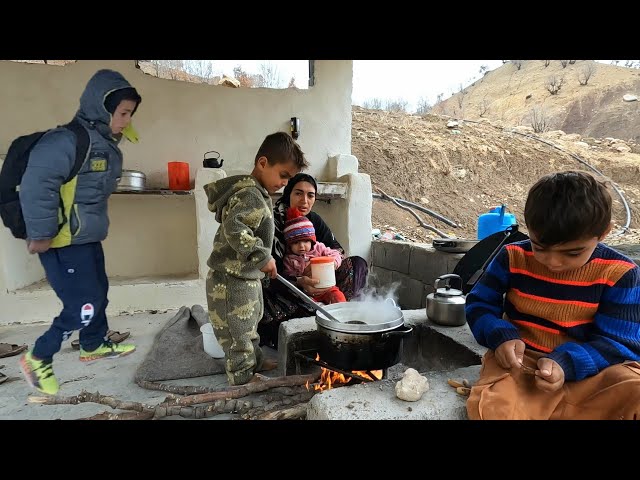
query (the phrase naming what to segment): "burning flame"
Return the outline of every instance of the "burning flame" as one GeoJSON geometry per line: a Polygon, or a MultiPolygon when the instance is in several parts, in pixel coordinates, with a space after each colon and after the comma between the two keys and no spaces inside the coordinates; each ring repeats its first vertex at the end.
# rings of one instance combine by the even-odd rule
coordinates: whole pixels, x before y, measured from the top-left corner
{"type": "MultiPolygon", "coordinates": [[[[328,369],[324,367],[321,367],[321,376],[318,382],[311,385],[307,381],[306,386],[307,390],[310,390],[312,385],[314,390],[318,391],[322,391],[334,388],[338,386],[345,385],[351,381],[352,377],[328,369]]],[[[383,370],[374,370],[369,372],[365,371],[352,371],[351,373],[372,381],[379,380],[383,378],[383,370]]],[[[316,361],[320,360],[320,356],[316,355],[316,361]]]]}

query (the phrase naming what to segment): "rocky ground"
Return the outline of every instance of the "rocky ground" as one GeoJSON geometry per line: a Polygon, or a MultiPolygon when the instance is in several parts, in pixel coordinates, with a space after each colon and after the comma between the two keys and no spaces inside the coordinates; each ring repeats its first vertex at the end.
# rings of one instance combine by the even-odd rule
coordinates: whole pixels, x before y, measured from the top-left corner
{"type": "MultiPolygon", "coordinates": [[[[462,238],[476,238],[477,217],[494,206],[505,203],[509,211],[514,213],[524,232],[523,209],[528,190],[541,175],[562,170],[575,169],[593,172],[588,165],[600,171],[618,187],[628,206],[629,218],[623,201],[615,190],[611,189],[614,202],[614,220],[616,227],[607,240],[609,244],[640,243],[640,157],[637,143],[612,138],[598,139],[556,131],[535,135],[529,127],[512,128],[489,120],[455,122],[451,117],[430,114],[422,116],[353,107],[352,130],[352,151],[360,163],[360,170],[370,175],[374,193],[381,192],[419,204],[459,224],[459,228],[454,228],[422,212],[418,212],[423,220],[446,234],[462,238]],[[628,222],[630,229],[621,234],[622,229],[628,222]]],[[[375,199],[373,208],[372,221],[374,228],[398,232],[410,241],[429,242],[440,235],[421,227],[412,215],[389,202],[375,199]]]]}

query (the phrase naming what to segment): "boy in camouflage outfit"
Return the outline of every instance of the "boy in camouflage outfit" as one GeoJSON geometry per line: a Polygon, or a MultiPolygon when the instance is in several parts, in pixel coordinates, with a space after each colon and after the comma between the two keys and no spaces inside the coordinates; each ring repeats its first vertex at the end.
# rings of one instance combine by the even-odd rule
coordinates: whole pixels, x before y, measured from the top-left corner
{"type": "Polygon", "coordinates": [[[226,358],[225,368],[230,385],[241,385],[249,382],[257,371],[265,367],[256,328],[263,313],[261,279],[267,274],[274,279],[277,274],[275,261],[271,255],[274,232],[273,208],[270,196],[287,184],[288,180],[308,165],[300,148],[288,133],[278,132],[266,137],[256,154],[252,175],[236,175],[205,185],[209,209],[215,213],[216,220],[221,224],[214,238],[213,250],[208,260],[209,271],[206,282],[209,317],[226,358]]]}

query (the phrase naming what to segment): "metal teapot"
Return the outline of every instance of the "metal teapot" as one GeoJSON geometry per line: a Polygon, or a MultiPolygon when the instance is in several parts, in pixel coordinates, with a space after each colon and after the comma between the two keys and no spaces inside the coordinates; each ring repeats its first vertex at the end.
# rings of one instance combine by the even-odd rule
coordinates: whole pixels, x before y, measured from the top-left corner
{"type": "Polygon", "coordinates": [[[466,302],[466,298],[462,291],[462,281],[460,275],[450,274],[439,276],[435,281],[435,292],[427,295],[426,302],[426,307],[427,317],[436,324],[448,326],[461,326],[466,323],[465,306],[466,302]],[[451,288],[451,280],[457,279],[460,285],[460,289],[451,288]],[[445,288],[439,288],[440,281],[447,281],[445,288]]]}
{"type": "Polygon", "coordinates": [[[223,165],[224,159],[220,159],[220,153],[216,151],[209,151],[204,154],[203,165],[203,167],[208,168],[221,168],[223,165]],[[218,156],[215,158],[207,158],[208,153],[209,154],[215,154],[218,156]],[[217,161],[220,160],[219,162],[217,161]]]}

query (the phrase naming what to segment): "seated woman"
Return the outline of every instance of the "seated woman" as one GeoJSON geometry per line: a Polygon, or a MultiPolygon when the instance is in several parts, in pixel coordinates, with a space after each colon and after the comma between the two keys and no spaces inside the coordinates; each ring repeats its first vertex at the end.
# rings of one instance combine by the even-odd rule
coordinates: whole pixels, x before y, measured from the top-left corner
{"type": "MultiPolygon", "coordinates": [[[[313,286],[319,281],[311,279],[310,266],[305,270],[304,275],[296,279],[284,275],[283,260],[286,250],[286,244],[284,236],[284,228],[287,208],[295,207],[310,220],[314,227],[317,241],[344,254],[344,250],[322,218],[316,213],[311,211],[316,199],[317,183],[311,175],[299,173],[290,180],[284,189],[282,196],[276,203],[274,207],[275,232],[272,254],[275,259],[278,272],[311,296],[316,296],[329,289],[318,289],[313,286]]],[[[264,314],[258,325],[261,344],[277,348],[279,325],[285,320],[316,315],[278,280],[270,280],[266,278],[263,283],[264,314]]],[[[365,286],[368,272],[367,262],[362,257],[352,256],[343,259],[341,265],[336,271],[336,285],[344,294],[347,301],[357,296],[365,286]]]]}

